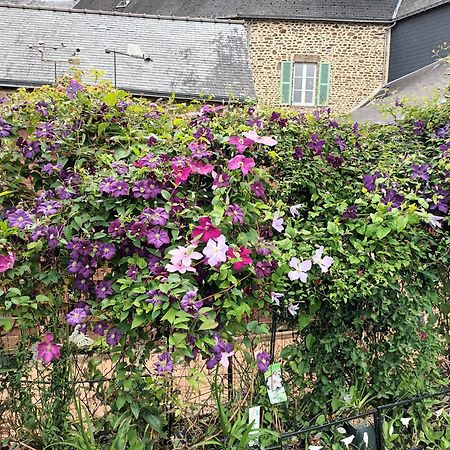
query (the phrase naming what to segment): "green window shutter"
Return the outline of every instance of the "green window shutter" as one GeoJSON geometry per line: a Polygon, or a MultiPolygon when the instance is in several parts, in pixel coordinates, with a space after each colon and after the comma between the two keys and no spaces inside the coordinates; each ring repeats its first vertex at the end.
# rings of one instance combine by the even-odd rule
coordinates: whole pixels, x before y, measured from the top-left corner
{"type": "Polygon", "coordinates": [[[331,63],[320,63],[319,68],[318,86],[317,93],[317,104],[320,106],[327,105],[329,102],[330,74],[331,76],[331,63]]]}
{"type": "Polygon", "coordinates": [[[293,67],[293,63],[290,61],[281,61],[281,74],[280,91],[281,105],[290,105],[292,102],[292,85],[293,67]]]}

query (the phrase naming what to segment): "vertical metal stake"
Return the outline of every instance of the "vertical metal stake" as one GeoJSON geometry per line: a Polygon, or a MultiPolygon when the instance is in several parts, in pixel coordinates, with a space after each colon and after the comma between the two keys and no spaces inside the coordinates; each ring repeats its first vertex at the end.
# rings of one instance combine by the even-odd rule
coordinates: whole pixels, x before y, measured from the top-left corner
{"type": "Polygon", "coordinates": [[[113,51],[114,70],[114,87],[117,88],[117,66],[116,55],[116,51],[113,51]]]}
{"type": "Polygon", "coordinates": [[[227,371],[227,377],[228,395],[228,400],[230,403],[233,399],[233,357],[229,357],[229,365],[227,371]]]}
{"type": "Polygon", "coordinates": [[[382,422],[383,421],[382,414],[382,410],[378,407],[376,407],[376,411],[374,413],[374,425],[375,429],[376,445],[376,450],[383,450],[384,446],[383,443],[382,422]]]}
{"type": "Polygon", "coordinates": [[[58,62],[54,61],[54,71],[55,85],[57,81],[57,63],[58,62]]]}
{"type": "Polygon", "coordinates": [[[273,312],[272,317],[271,331],[270,350],[270,354],[272,362],[274,360],[275,352],[276,335],[277,329],[277,316],[276,312],[273,312]]]}

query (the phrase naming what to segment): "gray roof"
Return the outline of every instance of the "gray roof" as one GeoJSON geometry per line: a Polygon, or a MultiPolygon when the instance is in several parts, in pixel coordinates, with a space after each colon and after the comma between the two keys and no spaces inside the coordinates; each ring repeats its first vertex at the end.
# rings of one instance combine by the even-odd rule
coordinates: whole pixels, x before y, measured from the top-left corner
{"type": "Polygon", "coordinates": [[[408,17],[433,8],[450,2],[450,0],[401,0],[395,19],[399,20],[403,18],[408,17]]]}
{"type": "Polygon", "coordinates": [[[444,60],[433,63],[403,77],[389,83],[381,89],[361,106],[351,113],[352,118],[359,122],[368,122],[387,123],[392,121],[392,117],[386,117],[380,112],[379,107],[384,105],[394,105],[395,98],[404,99],[414,102],[419,105],[434,95],[439,95],[442,97],[450,94],[448,87],[450,80],[450,64],[444,60]]]}
{"type": "Polygon", "coordinates": [[[340,21],[389,22],[393,15],[398,0],[131,0],[128,6],[123,9],[116,9],[120,0],[81,0],[75,7],[81,9],[90,9],[110,11],[123,11],[139,13],[196,17],[258,18],[321,20],[340,21]]]}
{"type": "Polygon", "coordinates": [[[143,53],[150,55],[152,63],[125,55],[117,55],[117,87],[136,93],[158,97],[176,93],[178,98],[192,98],[202,95],[213,96],[218,100],[230,97],[244,98],[255,96],[248,53],[247,36],[245,26],[235,21],[163,19],[153,17],[93,12],[87,13],[82,11],[0,5],[0,22],[2,26],[2,37],[0,41],[0,86],[32,86],[54,82],[55,59],[58,76],[66,73],[70,68],[69,59],[79,59],[79,68],[85,72],[91,69],[100,69],[106,71],[106,78],[112,80],[114,76],[113,55],[104,53],[106,48],[128,53],[128,44],[138,44],[143,53]]]}
{"type": "Polygon", "coordinates": [[[16,5],[24,5],[41,6],[46,7],[67,8],[72,8],[77,2],[77,0],[8,0],[8,3],[16,5]]]}

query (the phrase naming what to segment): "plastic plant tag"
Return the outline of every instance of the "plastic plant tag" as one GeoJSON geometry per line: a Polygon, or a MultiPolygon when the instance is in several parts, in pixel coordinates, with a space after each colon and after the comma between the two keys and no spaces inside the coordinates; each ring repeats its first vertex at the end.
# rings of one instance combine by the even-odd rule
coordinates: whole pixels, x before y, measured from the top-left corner
{"type": "Polygon", "coordinates": [[[271,404],[277,404],[286,401],[287,397],[286,392],[282,384],[281,369],[281,365],[278,363],[269,366],[268,370],[264,374],[265,379],[268,390],[268,394],[269,400],[271,404]]]}
{"type": "MultiPolygon", "coordinates": [[[[252,427],[252,431],[248,435],[252,436],[256,434],[255,432],[260,428],[260,419],[261,407],[259,406],[255,406],[250,408],[249,409],[249,414],[248,412],[249,420],[249,424],[253,424],[252,427]]],[[[256,438],[250,441],[249,444],[250,446],[254,446],[258,444],[258,439],[256,436],[256,438]]]]}

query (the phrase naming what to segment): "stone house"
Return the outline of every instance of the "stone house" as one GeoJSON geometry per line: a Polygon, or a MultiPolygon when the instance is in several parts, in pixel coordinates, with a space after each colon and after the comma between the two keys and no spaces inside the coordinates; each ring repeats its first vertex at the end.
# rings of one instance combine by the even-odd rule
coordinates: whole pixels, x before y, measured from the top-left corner
{"type": "Polygon", "coordinates": [[[410,16],[427,11],[449,1],[429,0],[231,0],[224,1],[211,0],[80,0],[76,8],[162,15],[243,19],[247,25],[250,56],[256,93],[260,100],[271,105],[289,105],[301,108],[329,106],[338,112],[349,112],[388,81],[389,73],[389,58],[392,32],[396,15],[410,16]]]}

